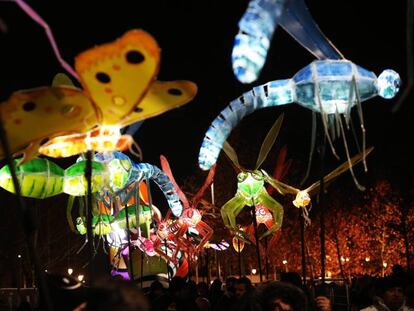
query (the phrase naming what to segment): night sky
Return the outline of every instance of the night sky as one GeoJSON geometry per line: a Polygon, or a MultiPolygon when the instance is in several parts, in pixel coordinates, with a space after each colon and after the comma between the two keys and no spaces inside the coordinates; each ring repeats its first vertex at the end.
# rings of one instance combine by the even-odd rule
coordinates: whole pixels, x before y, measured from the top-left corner
{"type": "MultiPolygon", "coordinates": [[[[29,2],[50,25],[64,58],[71,64],[78,53],[97,44],[110,42],[131,28],[141,28],[154,35],[162,50],[161,68],[158,76],[159,80],[189,79],[195,82],[200,88],[196,98],[184,107],[146,121],[135,137],[144,151],[144,161],[156,164],[161,153],[168,157],[179,179],[197,170],[198,150],[208,125],[221,110],[233,99],[252,88],[248,85],[243,85],[236,80],[232,73],[230,57],[234,37],[238,30],[237,23],[247,5],[248,1],[121,1],[104,4],[96,2],[46,2],[29,2]]],[[[309,1],[308,6],[316,21],[327,36],[348,59],[378,74],[385,68],[392,68],[400,73],[404,82],[406,81],[405,58],[405,17],[406,5],[404,1],[398,1],[392,4],[370,6],[359,1],[309,1]]],[[[54,56],[42,28],[36,24],[13,3],[2,2],[1,16],[8,27],[8,34],[2,34],[1,81],[1,99],[5,99],[12,91],[49,84],[54,74],[62,70],[54,56]]],[[[309,111],[296,105],[267,109],[252,115],[240,126],[263,136],[282,110],[286,112],[284,126],[279,139],[299,156],[304,152],[307,157],[311,115],[309,111]]],[[[315,58],[280,28],[275,34],[265,67],[258,81],[252,85],[259,85],[272,80],[288,78],[315,58]]],[[[376,98],[363,104],[368,143],[380,147],[389,136],[384,130],[389,128],[389,121],[396,117],[396,125],[401,126],[411,112],[408,101],[397,116],[391,117],[390,109],[395,101],[376,98]]],[[[262,139],[258,139],[249,144],[258,144],[262,139]]],[[[391,136],[404,134],[396,132],[391,136]]],[[[394,141],[397,137],[389,137],[394,141]]]]}
{"type": "MultiPolygon", "coordinates": [[[[135,1],[71,1],[27,1],[50,25],[63,57],[71,64],[78,53],[95,45],[112,41],[130,29],[141,28],[153,35],[163,50],[158,80],[191,80],[198,85],[199,91],[194,100],[185,106],[145,121],[135,138],[142,148],[145,162],[159,165],[159,154],[166,155],[179,183],[192,174],[201,174],[197,162],[199,148],[209,124],[230,101],[255,86],[272,80],[289,78],[313,60],[313,56],[283,30],[278,28],[273,39],[266,63],[259,80],[252,85],[243,85],[233,76],[230,57],[234,38],[238,30],[237,24],[249,1],[234,0],[180,1],[135,1]]],[[[405,38],[406,34],[406,1],[378,2],[354,0],[326,1],[307,1],[308,7],[321,29],[346,58],[378,74],[388,67],[399,72],[403,80],[403,90],[407,85],[405,38]]],[[[0,72],[0,99],[4,100],[15,90],[48,85],[56,73],[63,72],[53,53],[42,28],[36,24],[12,2],[0,2],[0,17],[8,27],[7,33],[0,34],[1,43],[0,72]]],[[[391,109],[396,100],[373,99],[363,103],[365,126],[367,130],[367,145],[374,145],[376,149],[368,161],[370,172],[379,172],[391,177],[408,188],[411,183],[412,163],[408,150],[412,137],[413,108],[411,95],[396,114],[392,115],[391,109]]],[[[245,119],[230,138],[246,165],[253,165],[256,159],[243,157],[244,151],[251,147],[258,153],[261,141],[272,124],[281,112],[285,112],[285,120],[275,150],[283,145],[287,145],[290,158],[304,162],[308,156],[311,121],[311,112],[297,105],[290,105],[279,108],[271,108],[259,111],[245,119]]],[[[334,168],[339,163],[332,160],[328,149],[328,168],[334,168]]],[[[338,141],[337,145],[344,161],[345,156],[338,141]]],[[[273,166],[265,163],[264,168],[273,166]]]]}

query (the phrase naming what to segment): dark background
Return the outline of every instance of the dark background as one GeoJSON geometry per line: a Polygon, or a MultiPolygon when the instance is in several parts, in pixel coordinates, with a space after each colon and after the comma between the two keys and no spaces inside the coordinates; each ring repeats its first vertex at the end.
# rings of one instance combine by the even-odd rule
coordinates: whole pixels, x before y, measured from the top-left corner
{"type": "MultiPolygon", "coordinates": [[[[281,29],[277,29],[260,79],[250,86],[240,84],[233,75],[230,58],[234,37],[238,30],[237,24],[249,1],[234,0],[182,1],[27,1],[50,25],[64,59],[71,64],[78,53],[95,45],[112,41],[131,28],[142,28],[154,36],[163,50],[158,80],[188,79],[195,82],[200,90],[194,100],[183,107],[146,121],[135,136],[144,153],[144,161],[159,165],[159,154],[165,154],[169,160],[177,180],[181,184],[194,175],[204,177],[197,164],[198,153],[204,134],[212,120],[230,101],[257,85],[273,80],[289,78],[315,58],[281,29]]],[[[343,0],[339,1],[307,1],[308,7],[321,29],[346,58],[378,74],[387,67],[399,72],[403,80],[403,91],[406,86],[406,1],[382,2],[343,0]]],[[[4,100],[15,90],[48,85],[56,73],[63,71],[53,53],[43,29],[35,23],[13,2],[0,2],[0,17],[8,27],[7,32],[0,34],[0,99],[4,100]]],[[[369,171],[366,175],[359,169],[357,173],[362,182],[368,183],[379,174],[391,178],[396,185],[409,192],[412,182],[412,164],[411,153],[413,112],[411,95],[394,115],[390,111],[396,100],[373,99],[363,103],[365,126],[367,130],[367,145],[376,146],[368,161],[369,171]]],[[[249,167],[254,165],[261,142],[271,125],[281,112],[285,112],[285,120],[274,151],[287,144],[289,157],[297,162],[296,171],[303,171],[308,156],[311,124],[311,112],[297,105],[289,105],[284,107],[264,109],[246,118],[230,137],[244,165],[249,167]]],[[[0,211],[3,223],[0,228],[9,237],[21,236],[14,211],[14,197],[1,189],[0,211]]],[[[21,238],[12,243],[9,239],[3,241],[4,251],[0,252],[9,265],[21,246],[21,238]]],[[[40,217],[40,226],[49,228],[44,237],[51,240],[50,230],[63,231],[62,227],[57,226],[52,215],[40,217]]],[[[54,201],[27,200],[41,213],[49,213],[54,201]]],[[[338,165],[327,150],[326,167],[330,169],[338,165]]],[[[275,151],[264,164],[264,168],[271,169],[276,155],[275,151]]],[[[315,161],[311,180],[317,178],[319,161],[315,161]]],[[[56,161],[64,167],[72,163],[72,159],[56,161]]],[[[342,143],[338,141],[337,146],[343,161],[342,143]]],[[[60,198],[61,209],[64,213],[65,199],[60,198]]],[[[218,167],[230,167],[221,159],[218,167]]],[[[343,176],[340,180],[349,180],[350,176],[343,176]]],[[[65,227],[65,218],[59,225],[65,227]]],[[[356,152],[351,143],[352,153],[356,152]]]]}

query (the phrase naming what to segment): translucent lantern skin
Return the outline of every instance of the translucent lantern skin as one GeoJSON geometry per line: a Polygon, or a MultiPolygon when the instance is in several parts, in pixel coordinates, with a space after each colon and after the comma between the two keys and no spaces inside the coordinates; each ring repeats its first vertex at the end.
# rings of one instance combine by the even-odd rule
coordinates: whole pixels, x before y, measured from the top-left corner
{"type": "MultiPolygon", "coordinates": [[[[93,234],[96,235],[102,236],[110,234],[111,230],[110,222],[113,220],[113,217],[109,215],[101,214],[103,215],[97,215],[93,216],[92,222],[93,234]]],[[[86,234],[87,230],[86,229],[86,222],[84,218],[79,216],[76,220],[76,228],[81,235],[82,235],[86,234]]]]}
{"type": "MultiPolygon", "coordinates": [[[[9,146],[11,152],[14,156],[23,154],[22,163],[23,163],[38,155],[38,149],[45,139],[50,139],[57,136],[77,132],[84,132],[95,126],[98,122],[94,107],[90,104],[89,100],[82,91],[76,88],[68,86],[62,86],[58,87],[42,87],[13,93],[5,102],[0,104],[0,116],[8,138],[9,146]]],[[[4,157],[4,153],[0,145],[0,159],[4,157]]]]}
{"type": "Polygon", "coordinates": [[[154,249],[159,255],[167,260],[177,264],[178,262],[177,257],[180,251],[189,251],[192,246],[188,241],[182,238],[183,234],[180,225],[178,220],[171,220],[167,217],[163,220],[158,222],[157,226],[156,233],[152,238],[153,244],[154,249]],[[165,250],[167,244],[169,247],[171,243],[175,246],[171,254],[165,250]]]}
{"type": "Polygon", "coordinates": [[[260,86],[255,87],[230,103],[212,123],[206,133],[200,149],[198,162],[201,169],[207,170],[216,163],[219,154],[230,133],[244,117],[257,110],[269,107],[285,105],[295,102],[311,110],[325,115],[348,114],[353,106],[378,95],[391,99],[399,91],[400,79],[398,73],[391,70],[386,70],[377,78],[375,74],[347,60],[316,60],[295,74],[292,79],[272,81],[260,86]]]}
{"type": "MultiPolygon", "coordinates": [[[[121,135],[120,128],[153,117],[188,103],[195,95],[197,91],[196,85],[189,81],[176,81],[162,82],[156,80],[160,62],[160,49],[154,38],[143,30],[132,29],[115,41],[94,47],[83,52],[76,57],[75,67],[83,89],[62,85],[38,88],[14,93],[7,101],[0,106],[0,116],[8,136],[12,155],[23,153],[22,163],[28,161],[40,153],[55,157],[65,157],[85,152],[91,149],[98,152],[130,149],[134,138],[128,135],[121,135]]],[[[5,155],[0,148],[0,159],[5,155]]]]}
{"type": "MultiPolygon", "coordinates": [[[[176,244],[178,248],[185,249],[190,257],[197,257],[199,253],[204,247],[213,234],[213,229],[206,223],[202,219],[202,215],[197,208],[197,206],[206,190],[211,184],[213,180],[215,172],[215,166],[211,169],[202,186],[192,198],[191,202],[180,188],[175,180],[170,166],[167,159],[161,155],[160,158],[161,166],[163,170],[169,177],[177,192],[183,204],[184,208],[183,212],[179,219],[174,221],[170,226],[171,230],[175,233],[167,237],[176,244]],[[201,241],[194,242],[188,234],[191,229],[198,232],[199,237],[201,237],[201,241]]],[[[168,220],[169,216],[165,218],[168,220]]],[[[165,219],[164,221],[160,223],[165,223],[165,219]]]]}
{"type": "MultiPolygon", "coordinates": [[[[105,236],[112,234],[116,235],[118,230],[124,230],[127,228],[125,212],[128,211],[128,217],[129,228],[137,228],[136,215],[135,206],[129,206],[118,212],[115,216],[104,214],[94,215],[92,222],[93,233],[96,235],[105,236]]],[[[149,233],[152,219],[152,214],[148,206],[140,205],[139,212],[139,227],[149,233]]],[[[78,217],[76,220],[76,230],[82,235],[86,234],[86,221],[84,217],[78,217]]],[[[121,246],[116,244],[118,242],[125,245],[126,241],[120,241],[115,237],[109,237],[107,242],[115,242],[110,244],[114,246],[121,246]]]]}
{"type": "Polygon", "coordinates": [[[238,24],[240,30],[235,39],[232,54],[232,63],[234,73],[238,80],[244,83],[250,83],[257,79],[260,72],[265,62],[268,50],[270,46],[272,36],[277,25],[276,20],[282,13],[286,0],[251,0],[245,13],[238,24]]]}
{"type": "MultiPolygon", "coordinates": [[[[128,211],[128,220],[129,228],[137,228],[137,222],[136,211],[135,206],[127,206],[117,213],[113,221],[115,223],[122,229],[127,229],[126,215],[126,211],[128,211]]],[[[152,220],[152,213],[150,209],[147,205],[140,205],[138,209],[139,213],[138,217],[139,219],[139,227],[144,230],[144,234],[149,236],[150,231],[150,227],[152,220]]]]}
{"type": "Polygon", "coordinates": [[[310,198],[309,193],[308,193],[305,191],[299,191],[296,196],[295,200],[293,202],[294,206],[298,207],[305,207],[310,204],[311,199],[310,198]]]}
{"type": "Polygon", "coordinates": [[[153,256],[154,251],[152,241],[145,239],[142,241],[134,241],[134,245],[138,245],[138,249],[131,254],[129,252],[128,247],[126,247],[122,250],[118,249],[111,255],[111,261],[115,263],[114,256],[122,254],[123,262],[127,267],[132,262],[133,267],[128,267],[134,274],[132,279],[137,280],[142,277],[140,266],[141,268],[141,260],[144,260],[144,278],[156,275],[166,277],[165,271],[167,262],[168,272],[170,276],[178,276],[185,277],[188,273],[188,266],[186,258],[181,250],[178,251],[177,257],[177,261],[173,262],[171,259],[172,254],[178,247],[168,240],[167,245],[163,244],[163,248],[167,255],[161,256],[164,259],[162,260],[157,256],[153,256]],[[144,253],[148,254],[149,257],[145,256],[144,258],[141,253],[142,249],[144,249],[144,253]],[[129,256],[132,256],[131,261],[129,256]]]}
{"type": "Polygon", "coordinates": [[[94,159],[105,164],[108,169],[110,177],[110,182],[106,190],[112,193],[117,193],[125,188],[135,182],[139,183],[145,180],[151,180],[155,182],[165,196],[172,212],[176,217],[180,217],[183,211],[183,207],[179,199],[177,192],[168,176],[156,166],[148,163],[135,163],[126,155],[120,152],[111,152],[109,153],[99,153],[95,155],[94,159]]]}
{"type": "MultiPolygon", "coordinates": [[[[146,180],[152,180],[157,184],[165,196],[173,214],[178,217],[182,214],[183,208],[176,191],[168,176],[156,166],[146,163],[133,163],[128,156],[118,152],[113,153],[99,154],[94,155],[96,161],[92,161],[92,193],[107,191],[111,193],[118,193],[134,182],[140,182],[146,180]]],[[[15,160],[15,167],[19,181],[21,185],[21,192],[22,196],[41,199],[57,195],[63,192],[73,196],[84,196],[87,192],[87,182],[85,176],[86,161],[81,159],[76,163],[64,170],[49,160],[41,158],[35,158],[19,166],[16,164],[21,160],[15,160]]],[[[11,174],[7,165],[0,169],[0,186],[8,191],[14,193],[14,187],[12,183],[11,174]]]]}
{"type": "Polygon", "coordinates": [[[245,13],[242,17],[239,23],[239,32],[236,36],[232,53],[232,62],[234,74],[241,83],[251,83],[257,79],[264,65],[274,32],[279,24],[283,28],[297,41],[318,59],[344,59],[342,55],[331,42],[327,39],[318,26],[306,6],[304,0],[251,0],[245,13]]]}
{"type": "MultiPolygon", "coordinates": [[[[40,158],[36,158],[18,167],[17,164],[20,160],[18,159],[14,160],[15,167],[17,178],[19,182],[21,195],[25,197],[36,198],[42,199],[57,195],[63,192],[64,176],[64,170],[49,160],[40,158]]],[[[10,192],[15,193],[15,191],[9,166],[5,165],[0,170],[0,186],[10,192]]]]}
{"type": "MultiPolygon", "coordinates": [[[[82,161],[74,164],[65,170],[65,180],[63,190],[64,193],[74,196],[83,196],[87,194],[87,180],[85,176],[86,161],[82,161]]],[[[96,161],[92,161],[92,192],[95,193],[104,188],[105,185],[108,184],[108,175],[106,172],[104,165],[96,161]]]]}
{"type": "Polygon", "coordinates": [[[274,222],[260,238],[267,236],[273,233],[281,227],[283,219],[283,206],[275,200],[269,195],[264,186],[264,185],[267,178],[261,171],[257,170],[252,172],[245,172],[239,173],[238,178],[237,192],[234,197],[224,204],[221,209],[221,213],[224,224],[232,230],[238,233],[248,241],[249,239],[246,232],[239,230],[236,224],[236,218],[246,205],[258,207],[261,205],[270,210],[273,215],[274,222]]]}
{"type": "Polygon", "coordinates": [[[233,236],[232,243],[233,247],[237,252],[241,253],[243,251],[245,244],[245,242],[244,241],[240,239],[235,236],[234,238],[233,236]],[[240,249],[239,247],[240,245],[240,249]]]}
{"type": "Polygon", "coordinates": [[[158,221],[156,236],[154,239],[154,249],[158,254],[175,262],[177,261],[177,255],[179,250],[186,252],[191,256],[196,256],[203,248],[212,235],[213,231],[206,223],[202,221],[202,215],[197,209],[188,207],[184,209],[184,211],[180,218],[173,220],[169,219],[169,214],[162,221],[158,221]],[[185,236],[189,229],[190,228],[194,228],[202,238],[195,247],[189,238],[185,236]],[[172,255],[167,257],[164,248],[165,241],[169,241],[177,246],[172,255]]]}

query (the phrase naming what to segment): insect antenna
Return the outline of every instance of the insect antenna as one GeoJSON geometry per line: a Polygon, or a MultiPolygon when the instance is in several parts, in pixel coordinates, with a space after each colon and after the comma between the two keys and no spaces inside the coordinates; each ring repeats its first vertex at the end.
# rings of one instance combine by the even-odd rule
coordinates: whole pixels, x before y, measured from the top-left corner
{"type": "Polygon", "coordinates": [[[255,170],[257,170],[262,164],[266,158],[271,149],[275,142],[280,130],[281,126],[283,122],[284,114],[282,113],[275,122],[267,134],[262,144],[258,157],[254,171],[255,170]]]}

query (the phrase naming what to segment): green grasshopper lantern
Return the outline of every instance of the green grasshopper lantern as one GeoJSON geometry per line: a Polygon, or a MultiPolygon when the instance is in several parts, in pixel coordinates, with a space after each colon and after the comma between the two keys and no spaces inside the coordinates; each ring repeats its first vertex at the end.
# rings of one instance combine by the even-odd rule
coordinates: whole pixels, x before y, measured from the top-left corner
{"type": "MultiPolygon", "coordinates": [[[[268,133],[262,144],[256,164],[255,168],[251,170],[243,168],[239,163],[237,155],[233,148],[226,142],[223,147],[224,151],[239,172],[237,176],[237,191],[234,197],[224,204],[220,211],[225,225],[249,243],[249,239],[247,234],[239,229],[236,223],[236,218],[244,208],[246,206],[255,206],[257,209],[261,205],[267,208],[271,213],[275,223],[259,238],[261,239],[272,234],[280,228],[282,224],[284,210],[282,205],[269,195],[265,187],[265,183],[269,184],[278,191],[281,195],[292,194],[296,196],[293,202],[295,206],[304,210],[305,215],[307,215],[306,207],[310,204],[310,196],[318,191],[320,186],[320,181],[314,183],[303,191],[299,189],[281,182],[276,179],[271,177],[267,172],[259,168],[267,156],[275,141],[280,129],[283,119],[283,114],[276,121],[268,133]]],[[[333,179],[363,159],[363,153],[360,153],[342,164],[323,178],[324,183],[326,184],[333,179]]],[[[366,155],[370,153],[373,148],[368,148],[365,152],[366,155]]]]}

